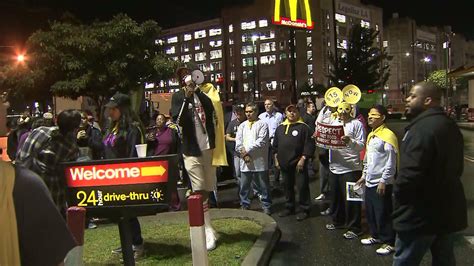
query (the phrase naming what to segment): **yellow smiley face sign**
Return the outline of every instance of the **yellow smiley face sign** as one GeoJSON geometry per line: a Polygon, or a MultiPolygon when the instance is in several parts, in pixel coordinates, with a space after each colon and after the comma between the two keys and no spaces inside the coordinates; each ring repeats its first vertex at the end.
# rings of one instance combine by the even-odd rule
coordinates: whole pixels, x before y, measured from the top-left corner
{"type": "Polygon", "coordinates": [[[350,84],[346,86],[345,86],[342,91],[344,101],[350,104],[355,104],[359,101],[361,97],[361,93],[360,89],[357,86],[350,84]]]}
{"type": "Polygon", "coordinates": [[[330,106],[331,107],[337,107],[343,100],[343,94],[339,88],[335,87],[332,87],[328,89],[325,94],[325,99],[326,105],[330,106]]]}

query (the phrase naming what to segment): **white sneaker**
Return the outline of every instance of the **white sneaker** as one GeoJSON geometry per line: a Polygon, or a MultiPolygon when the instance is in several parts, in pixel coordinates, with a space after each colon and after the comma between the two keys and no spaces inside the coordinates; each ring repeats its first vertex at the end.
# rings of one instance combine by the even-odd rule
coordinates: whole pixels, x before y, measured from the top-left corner
{"type": "Polygon", "coordinates": [[[216,247],[216,240],[217,242],[216,232],[211,228],[207,228],[205,229],[206,239],[206,247],[208,251],[214,250],[216,247]]]}
{"type": "Polygon", "coordinates": [[[361,244],[366,245],[370,245],[382,243],[381,240],[371,237],[366,238],[362,239],[361,240],[361,244]]]}
{"type": "Polygon", "coordinates": [[[395,251],[394,247],[387,244],[383,244],[381,247],[376,250],[376,253],[380,255],[388,255],[395,251]]]}
{"type": "Polygon", "coordinates": [[[317,201],[320,201],[325,199],[325,194],[321,194],[313,200],[317,201]]]}

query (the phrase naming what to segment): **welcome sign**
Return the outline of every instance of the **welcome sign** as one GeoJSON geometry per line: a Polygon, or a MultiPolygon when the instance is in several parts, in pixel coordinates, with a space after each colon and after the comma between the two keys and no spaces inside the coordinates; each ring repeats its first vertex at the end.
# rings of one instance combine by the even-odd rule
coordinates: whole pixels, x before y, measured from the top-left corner
{"type": "Polygon", "coordinates": [[[91,161],[70,163],[64,164],[64,175],[68,191],[67,201],[69,206],[75,206],[84,207],[89,211],[91,210],[100,214],[100,209],[113,209],[120,210],[134,207],[151,208],[160,206],[167,207],[170,200],[170,191],[175,186],[178,173],[176,155],[112,160],[91,161]]]}

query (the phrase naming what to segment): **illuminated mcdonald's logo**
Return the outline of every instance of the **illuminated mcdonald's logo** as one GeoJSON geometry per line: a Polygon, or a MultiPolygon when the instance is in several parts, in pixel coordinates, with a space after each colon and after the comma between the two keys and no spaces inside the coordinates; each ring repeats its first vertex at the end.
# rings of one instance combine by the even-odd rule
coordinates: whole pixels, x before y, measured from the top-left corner
{"type": "Polygon", "coordinates": [[[314,29],[314,24],[312,20],[311,13],[311,8],[309,4],[310,0],[274,0],[274,9],[273,24],[282,25],[300,28],[310,29],[314,29]],[[289,18],[287,17],[281,16],[281,9],[282,1],[284,2],[285,6],[285,11],[284,15],[288,16],[289,13],[289,18]],[[300,14],[304,15],[302,20],[298,18],[298,4],[300,7],[300,14]]]}

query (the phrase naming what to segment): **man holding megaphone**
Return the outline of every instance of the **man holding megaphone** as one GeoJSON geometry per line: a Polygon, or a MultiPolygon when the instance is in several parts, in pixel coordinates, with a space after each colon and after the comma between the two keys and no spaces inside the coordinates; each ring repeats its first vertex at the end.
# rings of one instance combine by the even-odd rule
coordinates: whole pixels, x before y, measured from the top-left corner
{"type": "Polygon", "coordinates": [[[182,129],[182,150],[185,168],[190,177],[193,192],[202,195],[203,203],[207,249],[212,251],[216,246],[217,235],[210,222],[208,197],[210,192],[216,190],[216,168],[212,165],[213,153],[215,146],[216,148],[215,111],[211,99],[197,86],[202,83],[204,79],[202,73],[198,70],[191,73],[188,68],[179,68],[177,71],[177,76],[181,84],[182,88],[179,92],[174,93],[172,97],[171,114],[173,119],[182,129]]]}

